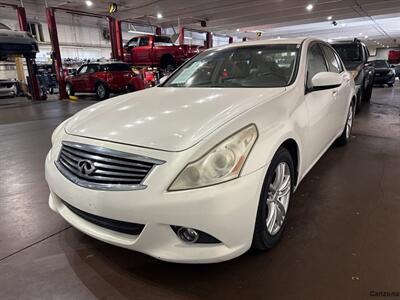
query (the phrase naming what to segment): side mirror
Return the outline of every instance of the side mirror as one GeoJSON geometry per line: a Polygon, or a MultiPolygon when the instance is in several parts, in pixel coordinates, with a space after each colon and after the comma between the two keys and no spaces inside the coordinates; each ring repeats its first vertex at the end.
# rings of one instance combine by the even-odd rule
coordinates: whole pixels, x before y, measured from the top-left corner
{"type": "Polygon", "coordinates": [[[338,87],[342,84],[342,78],[340,74],[332,72],[320,72],[315,75],[312,79],[312,90],[319,90],[330,89],[338,87]]]}
{"type": "Polygon", "coordinates": [[[77,76],[77,70],[72,70],[72,74],[74,77],[77,76]]]}
{"type": "Polygon", "coordinates": [[[168,76],[164,76],[160,78],[159,83],[160,84],[162,84],[167,80],[168,76]]]}
{"type": "Polygon", "coordinates": [[[395,65],[392,64],[391,66],[390,64],[390,68],[395,68],[395,65]]]}

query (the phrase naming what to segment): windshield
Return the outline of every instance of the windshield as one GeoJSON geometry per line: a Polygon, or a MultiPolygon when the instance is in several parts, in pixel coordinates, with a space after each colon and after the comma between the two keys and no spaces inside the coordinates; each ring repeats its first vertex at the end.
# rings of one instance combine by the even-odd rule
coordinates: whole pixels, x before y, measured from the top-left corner
{"type": "Polygon", "coordinates": [[[103,65],[102,67],[103,71],[130,71],[132,70],[130,65],[129,64],[121,63],[112,63],[114,64],[103,65]]]}
{"type": "Polygon", "coordinates": [[[362,59],[362,50],[360,45],[356,44],[334,44],[331,46],[333,46],[340,56],[343,61],[361,61],[362,59]]]}
{"type": "Polygon", "coordinates": [[[190,61],[170,77],[162,86],[167,87],[255,87],[283,87],[289,85],[295,75],[299,46],[295,44],[280,44],[278,45],[271,45],[251,46],[212,50],[201,53],[190,61]]]}
{"type": "Polygon", "coordinates": [[[374,67],[379,68],[389,68],[389,64],[384,60],[376,60],[378,61],[373,61],[371,62],[374,67]]]}

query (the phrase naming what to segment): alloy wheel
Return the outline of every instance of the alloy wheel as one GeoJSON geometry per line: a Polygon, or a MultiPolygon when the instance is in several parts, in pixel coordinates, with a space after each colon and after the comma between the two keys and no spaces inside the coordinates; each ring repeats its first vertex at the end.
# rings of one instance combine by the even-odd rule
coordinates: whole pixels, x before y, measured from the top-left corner
{"type": "Polygon", "coordinates": [[[100,98],[104,98],[105,96],[106,91],[105,90],[104,86],[101,84],[100,84],[97,89],[97,93],[100,98]]]}
{"type": "Polygon", "coordinates": [[[282,226],[285,219],[289,203],[291,192],[291,175],[289,167],[286,162],[279,163],[274,172],[269,188],[267,202],[267,207],[268,211],[267,213],[266,224],[267,230],[270,235],[274,235],[278,233],[282,226]]]}
{"type": "Polygon", "coordinates": [[[67,95],[69,95],[70,97],[71,93],[71,88],[70,84],[67,84],[66,87],[66,91],[67,95]]]}

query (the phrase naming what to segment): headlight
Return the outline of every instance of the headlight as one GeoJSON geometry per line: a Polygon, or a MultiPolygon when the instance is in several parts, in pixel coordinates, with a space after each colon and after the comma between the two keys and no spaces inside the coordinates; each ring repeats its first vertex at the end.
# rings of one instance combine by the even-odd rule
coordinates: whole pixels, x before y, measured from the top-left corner
{"type": "Polygon", "coordinates": [[[53,132],[51,138],[51,142],[53,146],[57,139],[64,130],[64,128],[66,124],[69,119],[67,119],[57,126],[55,130],[53,132]]]}
{"type": "Polygon", "coordinates": [[[190,189],[208,186],[224,182],[238,177],[251,150],[258,136],[258,133],[255,125],[251,125],[246,127],[229,137],[206,153],[204,156],[197,160],[188,164],[181,172],[173,182],[168,190],[172,191],[190,189]]]}
{"type": "Polygon", "coordinates": [[[394,75],[393,69],[392,71],[391,69],[388,73],[388,75],[394,75]]]}

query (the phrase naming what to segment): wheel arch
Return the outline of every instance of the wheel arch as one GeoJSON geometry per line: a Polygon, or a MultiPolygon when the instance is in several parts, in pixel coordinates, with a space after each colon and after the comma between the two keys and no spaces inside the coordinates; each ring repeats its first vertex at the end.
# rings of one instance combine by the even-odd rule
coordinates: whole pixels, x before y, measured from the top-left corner
{"type": "Polygon", "coordinates": [[[296,186],[298,182],[299,176],[300,156],[299,146],[295,139],[291,138],[287,138],[278,148],[284,148],[289,151],[290,154],[293,160],[295,179],[294,185],[296,186]]]}
{"type": "Polygon", "coordinates": [[[166,53],[162,55],[160,59],[160,66],[163,67],[165,66],[163,65],[169,61],[176,63],[175,59],[172,54],[168,53],[166,53]]]}

